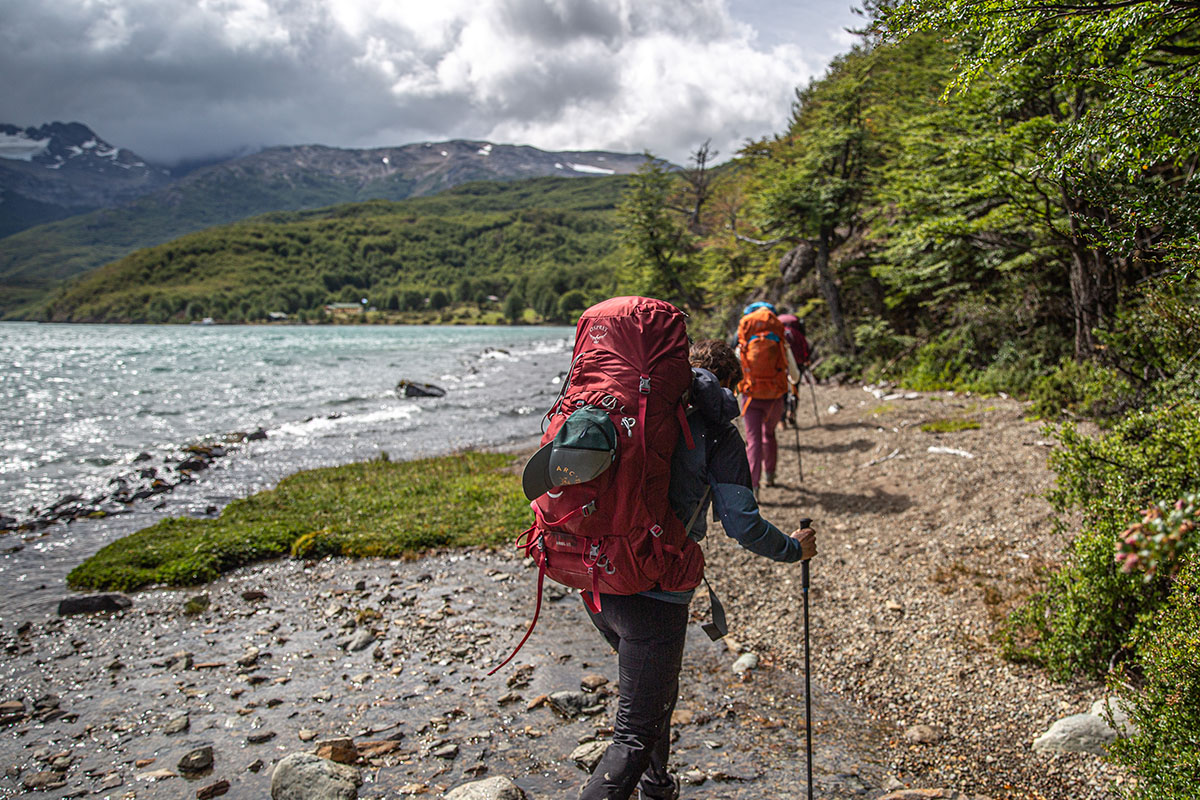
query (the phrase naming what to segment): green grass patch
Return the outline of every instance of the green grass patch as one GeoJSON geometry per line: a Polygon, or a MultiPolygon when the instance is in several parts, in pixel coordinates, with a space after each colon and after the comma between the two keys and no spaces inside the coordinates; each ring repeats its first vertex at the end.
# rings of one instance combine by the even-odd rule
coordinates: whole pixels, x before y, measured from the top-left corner
{"type": "Polygon", "coordinates": [[[358,557],[412,557],[434,548],[502,544],[528,526],[530,515],[518,475],[507,469],[514,460],[509,454],[471,453],[394,463],[382,459],[297,473],[281,481],[276,488],[230,503],[217,519],[168,518],[106,546],[68,574],[71,587],[127,591],[152,584],[193,585],[212,580],[224,572],[257,561],[283,555],[310,558],[332,555],[358,557]]]}
{"type": "Polygon", "coordinates": [[[979,421],[957,418],[950,418],[948,419],[938,419],[924,423],[919,427],[922,431],[930,433],[951,433],[966,430],[973,430],[981,428],[979,421]]]}

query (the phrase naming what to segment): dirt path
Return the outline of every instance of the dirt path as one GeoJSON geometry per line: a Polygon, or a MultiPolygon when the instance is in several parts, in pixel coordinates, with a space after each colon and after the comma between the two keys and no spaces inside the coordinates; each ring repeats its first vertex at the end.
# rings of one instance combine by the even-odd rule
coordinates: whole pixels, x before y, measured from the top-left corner
{"type": "MultiPolygon", "coordinates": [[[[855,704],[891,733],[883,758],[892,777],[909,786],[951,788],[992,797],[1102,798],[1113,771],[1093,756],[1035,754],[1030,743],[1059,717],[1084,712],[1104,691],[1097,683],[1055,684],[1034,667],[1008,663],[999,657],[993,636],[1006,613],[1035,586],[1038,571],[1058,559],[1065,541],[1052,530],[1050,508],[1042,496],[1054,478],[1045,465],[1050,446],[1037,424],[1026,421],[1024,405],[1011,399],[878,391],[856,387],[817,387],[820,425],[815,424],[810,393],[802,394],[798,417],[804,481],[797,470],[796,430],[780,431],[779,486],[760,491],[764,514],[788,530],[806,516],[817,520],[821,553],[813,563],[812,615],[814,673],[819,684],[855,704]],[[928,433],[920,425],[942,419],[974,421],[980,427],[951,433],[928,433]],[[913,743],[903,734],[917,724],[937,729],[937,742],[913,743]],[[946,448],[968,454],[933,452],[929,448],[946,448]]],[[[771,662],[793,672],[803,663],[799,631],[798,578],[781,584],[769,565],[745,556],[727,541],[709,545],[709,575],[731,589],[727,606],[743,628],[734,635],[771,662]]]]}
{"type": "MultiPolygon", "coordinates": [[[[548,601],[537,630],[514,664],[493,678],[485,674],[523,633],[533,608],[534,572],[510,553],[444,553],[416,561],[277,561],[238,571],[197,591],[159,590],[136,593],[133,608],[111,615],[34,619],[0,634],[0,703],[4,711],[0,725],[0,797],[178,798],[227,780],[231,797],[267,797],[274,763],[332,736],[354,737],[365,782],[359,797],[434,796],[479,776],[508,775],[534,799],[572,796],[585,774],[570,756],[578,745],[608,736],[614,699],[603,686],[592,695],[592,713],[568,718],[550,709],[544,696],[616,679],[614,661],[572,597],[548,601]],[[196,776],[177,769],[181,756],[205,745],[213,747],[214,765],[196,776]],[[201,592],[211,603],[196,614],[184,613],[185,602],[201,592]]],[[[824,798],[877,797],[901,786],[951,789],[986,797],[1103,798],[1104,768],[1092,755],[1034,755],[1028,745],[1057,718],[1086,709],[1102,687],[1052,684],[1035,669],[1002,662],[989,638],[1003,614],[1061,549],[1040,494],[1050,482],[1041,436],[1016,401],[927,395],[879,399],[859,388],[817,388],[822,424],[815,427],[807,395],[800,412],[804,481],[798,481],[794,431],[783,432],[778,486],[761,491],[765,513],[787,530],[806,515],[817,519],[821,552],[813,566],[812,614],[816,796],[824,798]],[[920,431],[919,422],[948,417],[977,420],[981,428],[941,436],[920,431]],[[938,729],[937,742],[909,743],[903,733],[918,722],[938,729]],[[927,452],[930,445],[960,449],[975,457],[927,452]]],[[[732,630],[726,642],[712,644],[697,628],[689,633],[672,762],[686,779],[686,800],[802,796],[804,766],[800,569],[755,559],[713,528],[708,543],[709,573],[725,602],[732,630]],[[740,679],[730,667],[743,650],[759,655],[760,666],[740,679]]],[[[702,597],[692,606],[695,620],[704,621],[707,603],[702,597]]]]}

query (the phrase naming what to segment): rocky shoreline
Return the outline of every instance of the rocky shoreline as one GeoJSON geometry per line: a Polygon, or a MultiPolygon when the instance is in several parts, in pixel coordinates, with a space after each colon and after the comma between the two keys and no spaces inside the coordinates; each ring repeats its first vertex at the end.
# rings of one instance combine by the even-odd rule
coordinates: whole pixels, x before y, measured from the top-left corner
{"type": "MultiPolygon", "coordinates": [[[[97,519],[129,513],[135,503],[158,498],[181,486],[196,482],[197,474],[208,469],[218,460],[230,454],[248,442],[264,440],[268,435],[264,429],[258,428],[252,431],[240,431],[227,434],[215,440],[186,445],[177,452],[163,457],[161,467],[150,466],[155,458],[148,452],[139,453],[130,463],[130,469],[111,478],[105,492],[69,492],[43,508],[31,507],[19,517],[0,513],[0,534],[11,533],[21,536],[21,541],[0,539],[0,553],[17,552],[51,526],[86,519],[97,519]]],[[[213,515],[219,509],[211,505],[205,512],[213,515]]]]}
{"type": "MultiPolygon", "coordinates": [[[[529,643],[514,662],[491,678],[486,674],[520,638],[534,607],[534,572],[512,554],[476,551],[434,554],[415,561],[275,561],[237,571],[201,589],[140,591],[127,609],[27,620],[1,633],[0,753],[6,766],[0,797],[265,797],[272,793],[272,776],[303,775],[306,763],[344,779],[341,797],[438,796],[491,778],[485,797],[570,797],[610,733],[615,663],[574,599],[556,591],[529,643]],[[347,761],[359,785],[326,764],[347,761]]],[[[1034,586],[1038,568],[1056,559],[1064,543],[1048,524],[1046,442],[1013,400],[818,387],[821,426],[801,407],[799,431],[781,431],[779,485],[760,492],[765,513],[785,529],[813,516],[821,536],[812,589],[815,776],[819,797],[1105,798],[1120,773],[1091,753],[1035,751],[1032,743],[1058,718],[1088,711],[1104,690],[1094,683],[1053,684],[1034,667],[1002,661],[990,637],[1003,613],[1034,586]],[[921,431],[921,423],[944,418],[976,419],[981,427],[947,435],[921,431]],[[802,446],[804,482],[796,467],[796,433],[802,446]]],[[[673,758],[689,798],[797,796],[803,792],[804,730],[799,569],[754,558],[717,533],[705,544],[710,575],[730,614],[731,637],[713,644],[698,630],[689,633],[673,758]]],[[[698,596],[693,619],[706,621],[706,602],[698,596]]]]}

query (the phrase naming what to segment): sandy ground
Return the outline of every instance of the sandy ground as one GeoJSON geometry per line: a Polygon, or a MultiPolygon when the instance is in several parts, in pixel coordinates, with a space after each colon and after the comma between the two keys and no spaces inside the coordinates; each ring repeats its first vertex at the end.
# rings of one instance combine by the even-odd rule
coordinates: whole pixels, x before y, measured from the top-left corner
{"type": "MultiPolygon", "coordinates": [[[[512,553],[441,553],[415,561],[278,561],[243,569],[197,590],[152,590],[135,594],[133,608],[113,614],[29,620],[0,634],[0,703],[19,704],[0,715],[0,797],[188,798],[228,780],[230,797],[268,797],[271,769],[281,758],[335,736],[353,737],[364,780],[360,797],[434,796],[480,776],[508,775],[533,798],[571,797],[585,774],[570,755],[580,744],[610,736],[615,662],[573,598],[554,593],[529,644],[505,671],[486,675],[523,633],[533,608],[534,572],[512,553]],[[556,691],[578,692],[587,683],[590,713],[565,717],[544,700],[556,691]],[[213,766],[195,775],[178,769],[180,757],[204,745],[213,747],[213,766]],[[184,602],[202,592],[211,604],[197,615],[184,613],[184,602]]],[[[1015,400],[932,394],[871,394],[859,386],[816,389],[819,426],[808,394],[802,395],[798,430],[781,428],[778,485],[759,492],[765,514],[787,531],[812,516],[820,537],[810,590],[816,796],[876,798],[906,786],[995,798],[1101,798],[1118,773],[1093,756],[1035,754],[1029,744],[1058,717],[1087,710],[1104,688],[1092,683],[1054,684],[1032,666],[1010,664],[999,657],[993,635],[1007,610],[1035,587],[1039,570],[1055,561],[1063,546],[1042,495],[1053,478],[1044,467],[1049,445],[1015,400]],[[945,417],[976,420],[980,428],[949,434],[923,433],[920,423],[945,417]],[[904,736],[916,724],[933,728],[917,743],[904,736]]],[[[803,636],[799,567],[754,558],[710,525],[708,572],[729,613],[731,633],[721,644],[690,631],[672,761],[685,779],[684,799],[802,796],[804,771],[803,636]],[[757,654],[760,666],[740,678],[730,667],[744,651],[757,654]]],[[[703,592],[692,608],[696,623],[706,620],[703,592]]]]}

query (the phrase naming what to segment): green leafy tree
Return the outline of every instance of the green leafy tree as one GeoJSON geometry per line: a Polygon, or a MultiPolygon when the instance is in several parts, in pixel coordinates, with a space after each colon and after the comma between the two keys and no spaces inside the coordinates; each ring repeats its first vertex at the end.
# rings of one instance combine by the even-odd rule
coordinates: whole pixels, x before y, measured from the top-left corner
{"type": "Polygon", "coordinates": [[[571,319],[573,312],[584,310],[587,306],[587,302],[585,294],[577,289],[568,291],[559,298],[558,307],[558,316],[562,319],[571,319]]]}
{"type": "Polygon", "coordinates": [[[506,296],[503,307],[503,313],[505,318],[512,324],[516,324],[522,320],[525,308],[525,302],[519,293],[513,291],[506,296]]]}
{"type": "Polygon", "coordinates": [[[647,159],[634,177],[618,209],[619,232],[623,265],[631,276],[638,292],[668,300],[682,306],[699,306],[696,241],[684,220],[670,205],[677,188],[675,179],[662,163],[647,153],[647,159]]]}
{"type": "Polygon", "coordinates": [[[838,249],[860,234],[867,222],[868,200],[885,157],[887,129],[872,123],[871,117],[886,99],[886,90],[876,75],[878,52],[860,47],[832,62],[828,74],[797,93],[787,133],[778,139],[749,147],[746,152],[755,174],[757,226],[775,240],[763,244],[806,244],[814,250],[813,264],[832,329],[833,349],[849,356],[855,347],[843,312],[843,299],[834,262],[838,249]]]}

